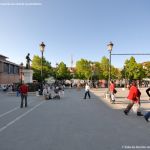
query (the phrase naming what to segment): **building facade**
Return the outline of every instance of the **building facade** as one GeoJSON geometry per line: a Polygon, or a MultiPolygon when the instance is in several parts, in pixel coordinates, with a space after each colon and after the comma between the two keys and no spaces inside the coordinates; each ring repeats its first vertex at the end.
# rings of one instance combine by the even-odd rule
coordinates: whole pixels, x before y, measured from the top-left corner
{"type": "Polygon", "coordinates": [[[9,84],[16,83],[20,81],[19,65],[16,64],[7,60],[8,57],[4,56],[0,54],[0,84],[9,84]]]}

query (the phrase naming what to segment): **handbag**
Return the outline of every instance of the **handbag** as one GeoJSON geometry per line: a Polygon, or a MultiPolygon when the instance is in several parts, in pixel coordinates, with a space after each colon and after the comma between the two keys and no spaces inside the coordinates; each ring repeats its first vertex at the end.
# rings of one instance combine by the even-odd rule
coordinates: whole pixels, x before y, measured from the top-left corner
{"type": "Polygon", "coordinates": [[[113,93],[116,94],[117,92],[116,88],[115,90],[114,88],[113,93]]]}

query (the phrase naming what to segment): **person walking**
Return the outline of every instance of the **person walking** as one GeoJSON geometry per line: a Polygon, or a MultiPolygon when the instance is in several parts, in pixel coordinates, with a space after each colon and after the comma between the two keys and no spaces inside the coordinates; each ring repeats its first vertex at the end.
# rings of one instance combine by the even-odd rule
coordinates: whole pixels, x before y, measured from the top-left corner
{"type": "Polygon", "coordinates": [[[19,86],[19,90],[21,95],[21,103],[20,108],[23,108],[24,101],[25,99],[25,107],[27,107],[27,102],[28,90],[28,86],[24,83],[22,83],[20,87],[19,86]]]}
{"type": "Polygon", "coordinates": [[[90,95],[90,85],[89,87],[88,83],[86,83],[85,88],[85,92],[84,99],[86,99],[87,94],[89,98],[89,100],[91,96],[90,95]]]}
{"type": "Polygon", "coordinates": [[[110,101],[113,105],[115,102],[115,95],[116,91],[115,93],[116,89],[115,91],[115,85],[113,81],[110,81],[109,92],[110,90],[110,101]]]}
{"type": "Polygon", "coordinates": [[[146,92],[149,97],[149,101],[150,99],[150,86],[147,90],[146,88],[146,92]]]}
{"type": "Polygon", "coordinates": [[[137,85],[135,81],[133,81],[131,87],[130,86],[128,97],[127,97],[129,101],[129,103],[124,111],[124,114],[127,115],[128,115],[128,114],[133,106],[134,104],[138,104],[137,112],[137,116],[143,116],[143,114],[141,114],[141,112],[139,108],[140,108],[140,96],[141,94],[138,88],[137,89],[137,85]]]}

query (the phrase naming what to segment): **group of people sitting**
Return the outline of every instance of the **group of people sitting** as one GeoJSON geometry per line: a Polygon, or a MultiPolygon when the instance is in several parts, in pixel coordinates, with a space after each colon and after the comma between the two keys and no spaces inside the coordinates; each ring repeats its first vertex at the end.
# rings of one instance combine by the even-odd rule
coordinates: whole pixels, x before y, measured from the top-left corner
{"type": "Polygon", "coordinates": [[[61,95],[63,98],[64,94],[64,85],[59,85],[51,86],[47,84],[46,86],[45,84],[43,91],[43,95],[45,99],[45,100],[56,99],[60,99],[61,95]]]}

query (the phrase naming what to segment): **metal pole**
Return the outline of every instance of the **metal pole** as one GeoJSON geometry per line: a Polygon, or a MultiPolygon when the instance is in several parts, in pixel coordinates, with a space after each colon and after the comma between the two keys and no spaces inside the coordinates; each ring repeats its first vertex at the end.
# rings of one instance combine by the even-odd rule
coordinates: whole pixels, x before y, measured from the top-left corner
{"type": "Polygon", "coordinates": [[[42,96],[43,88],[43,51],[40,53],[42,53],[41,62],[41,93],[40,93],[42,96]]]}
{"type": "Polygon", "coordinates": [[[125,79],[125,84],[124,88],[126,88],[126,67],[124,66],[125,79]]]}
{"type": "Polygon", "coordinates": [[[23,68],[23,64],[21,62],[20,67],[20,82],[22,85],[22,80],[23,68]]]}
{"type": "Polygon", "coordinates": [[[109,52],[109,72],[108,85],[108,90],[109,92],[109,87],[111,79],[111,49],[109,52]]]}
{"type": "Polygon", "coordinates": [[[22,67],[21,69],[21,85],[22,83],[22,67]]]}
{"type": "Polygon", "coordinates": [[[111,50],[110,52],[110,82],[111,80],[111,50]]]}
{"type": "Polygon", "coordinates": [[[41,62],[41,82],[43,82],[43,51],[40,53],[42,53],[41,62]]]}

